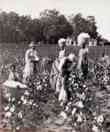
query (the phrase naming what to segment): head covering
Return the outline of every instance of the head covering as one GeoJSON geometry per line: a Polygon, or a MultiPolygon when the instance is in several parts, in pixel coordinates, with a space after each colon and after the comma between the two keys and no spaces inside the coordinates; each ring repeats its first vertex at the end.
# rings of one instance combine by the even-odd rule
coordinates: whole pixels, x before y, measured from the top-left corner
{"type": "Polygon", "coordinates": [[[75,55],[72,53],[70,54],[69,54],[67,58],[71,61],[73,61],[75,59],[75,55]]]}
{"type": "Polygon", "coordinates": [[[87,33],[80,33],[78,37],[77,36],[78,45],[82,45],[85,41],[85,40],[90,38],[90,35],[87,33]]]}
{"type": "Polygon", "coordinates": [[[66,39],[62,38],[58,40],[58,43],[59,47],[65,46],[66,39]]]}
{"type": "Polygon", "coordinates": [[[32,41],[29,45],[29,47],[35,47],[36,46],[34,42],[32,41]]]}

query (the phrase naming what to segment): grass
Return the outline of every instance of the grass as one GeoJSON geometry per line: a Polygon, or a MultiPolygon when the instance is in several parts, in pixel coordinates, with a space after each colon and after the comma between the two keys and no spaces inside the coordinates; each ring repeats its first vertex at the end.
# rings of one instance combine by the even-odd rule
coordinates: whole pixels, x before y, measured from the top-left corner
{"type": "MultiPolygon", "coordinates": [[[[3,64],[7,64],[12,62],[16,60],[16,58],[21,57],[19,58],[24,58],[25,52],[28,47],[29,46],[23,43],[19,44],[3,43],[1,43],[0,46],[0,65],[3,64]]],[[[47,56],[53,59],[58,55],[58,46],[56,45],[49,45],[45,44],[47,45],[38,45],[37,48],[38,53],[40,57],[42,57],[47,56]]],[[[105,51],[106,51],[106,52],[110,57],[110,48],[109,46],[101,47],[97,46],[99,47],[90,47],[90,58],[95,59],[99,57],[100,55],[101,57],[102,52],[105,51]]],[[[67,48],[67,54],[71,52],[75,53],[77,56],[78,54],[79,47],[70,46],[68,47],[67,48]]]]}
{"type": "MultiPolygon", "coordinates": [[[[9,44],[3,43],[5,44],[1,43],[0,46],[0,67],[3,64],[7,65],[8,64],[15,62],[17,58],[21,58],[19,59],[23,60],[25,53],[25,52],[28,47],[26,44],[15,44],[7,43],[9,44]]],[[[58,54],[58,52],[59,50],[57,45],[39,45],[37,46],[37,50],[38,52],[40,57],[43,57],[47,56],[53,59],[55,59],[55,58],[58,54]]],[[[107,51],[106,52],[110,57],[110,47],[108,46],[104,46],[106,47],[90,47],[90,52],[89,57],[94,60],[95,60],[100,57],[103,52],[103,51],[107,51]]],[[[71,46],[67,47],[67,53],[65,54],[68,54],[72,52],[76,54],[77,55],[78,55],[79,47],[78,47],[71,46]]],[[[0,83],[1,81],[1,80],[5,80],[7,77],[5,73],[5,76],[0,76],[0,83]]]]}
{"type": "MultiPolygon", "coordinates": [[[[28,44],[24,43],[14,44],[16,43],[0,43],[0,68],[3,65],[5,65],[16,62],[16,60],[22,60],[20,61],[24,60],[25,52],[27,50],[28,46],[28,44]]],[[[49,44],[44,44],[46,45],[37,45],[37,49],[38,53],[41,58],[43,57],[47,57],[47,56],[53,60],[58,56],[59,49],[57,44],[53,45],[49,44]]],[[[95,60],[100,57],[103,52],[103,51],[107,51],[106,52],[110,57],[110,47],[108,46],[102,47],[99,46],[95,47],[90,47],[89,52],[90,50],[89,57],[94,60],[95,60]]],[[[73,53],[75,53],[75,55],[78,55],[79,47],[75,46],[68,46],[66,52],[67,55],[72,52],[73,53]]],[[[2,78],[0,77],[1,78],[0,81],[1,83],[1,79],[3,79],[4,80],[2,75],[2,78]]],[[[5,74],[5,79],[7,78],[5,74]]],[[[17,62],[20,63],[22,62],[17,62]]]]}

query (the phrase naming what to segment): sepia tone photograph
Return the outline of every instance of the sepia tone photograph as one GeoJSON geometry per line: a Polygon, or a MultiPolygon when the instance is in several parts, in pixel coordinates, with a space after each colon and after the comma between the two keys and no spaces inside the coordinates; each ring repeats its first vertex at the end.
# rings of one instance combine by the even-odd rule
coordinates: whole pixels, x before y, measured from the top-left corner
{"type": "Polygon", "coordinates": [[[0,132],[110,132],[110,12],[110,0],[0,0],[0,132]]]}

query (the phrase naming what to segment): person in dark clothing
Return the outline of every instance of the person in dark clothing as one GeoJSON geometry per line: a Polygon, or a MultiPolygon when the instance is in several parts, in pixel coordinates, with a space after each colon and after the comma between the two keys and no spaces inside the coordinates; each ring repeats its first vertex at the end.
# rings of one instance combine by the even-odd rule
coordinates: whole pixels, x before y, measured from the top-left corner
{"type": "Polygon", "coordinates": [[[74,59],[75,61],[75,55],[74,54],[70,54],[69,56],[65,58],[63,65],[62,63],[61,72],[62,70],[61,75],[63,79],[63,87],[66,92],[66,96],[67,100],[66,102],[70,100],[71,96],[71,91],[68,87],[69,83],[68,85],[69,81],[68,80],[70,75],[72,71],[74,66],[75,66],[74,59]]]}
{"type": "Polygon", "coordinates": [[[82,76],[84,80],[87,79],[88,73],[88,58],[86,53],[83,58],[81,66],[82,72],[82,76]]]}

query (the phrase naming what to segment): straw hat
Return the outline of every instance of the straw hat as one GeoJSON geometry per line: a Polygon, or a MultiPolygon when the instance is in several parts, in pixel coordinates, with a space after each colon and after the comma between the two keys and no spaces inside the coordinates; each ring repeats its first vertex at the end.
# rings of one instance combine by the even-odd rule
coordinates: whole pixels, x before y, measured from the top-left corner
{"type": "Polygon", "coordinates": [[[36,46],[34,42],[32,41],[29,45],[29,47],[35,47],[36,46]]]}

